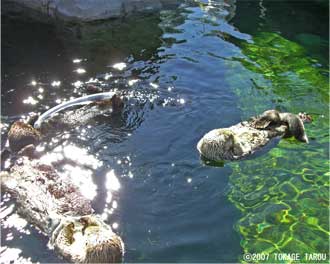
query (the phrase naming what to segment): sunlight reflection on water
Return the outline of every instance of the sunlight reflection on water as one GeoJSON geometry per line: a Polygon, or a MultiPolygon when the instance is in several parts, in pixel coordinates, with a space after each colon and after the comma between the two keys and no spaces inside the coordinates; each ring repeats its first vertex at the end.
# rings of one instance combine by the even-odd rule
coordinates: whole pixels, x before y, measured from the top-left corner
{"type": "MultiPolygon", "coordinates": [[[[29,264],[30,263],[35,263],[33,262],[32,262],[30,256],[29,258],[25,258],[21,256],[22,250],[18,248],[12,248],[5,246],[1,246],[0,248],[1,258],[1,262],[4,263],[25,263],[29,264]]],[[[38,263],[40,262],[35,262],[38,263]]]]}
{"type": "Polygon", "coordinates": [[[71,179],[74,184],[78,186],[82,194],[87,198],[92,200],[97,194],[97,187],[93,181],[94,170],[99,169],[103,164],[103,162],[98,160],[97,158],[92,155],[88,154],[88,150],[70,144],[65,146],[64,145],[60,145],[53,149],[53,151],[47,153],[40,158],[40,161],[46,164],[53,164],[61,162],[68,163],[63,166],[62,167],[60,174],[71,179]]]}
{"type": "Polygon", "coordinates": [[[113,68],[119,70],[120,71],[124,70],[127,66],[127,64],[123,62],[119,62],[121,63],[117,63],[112,66],[113,68]]]}

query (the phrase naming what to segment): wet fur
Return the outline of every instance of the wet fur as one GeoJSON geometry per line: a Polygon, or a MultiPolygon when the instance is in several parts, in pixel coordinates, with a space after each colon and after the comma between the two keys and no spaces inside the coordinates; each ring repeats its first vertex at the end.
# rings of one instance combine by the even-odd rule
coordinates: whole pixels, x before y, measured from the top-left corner
{"type": "Polygon", "coordinates": [[[255,120],[254,125],[257,129],[266,129],[270,127],[271,126],[277,126],[283,124],[285,124],[288,128],[285,137],[289,137],[293,136],[298,140],[302,142],[308,143],[308,138],[306,134],[303,122],[299,116],[291,113],[280,113],[279,111],[275,110],[268,110],[263,113],[260,117],[255,120]]]}
{"type": "Polygon", "coordinates": [[[16,121],[11,127],[8,133],[8,137],[9,145],[10,149],[14,152],[18,152],[20,150],[24,147],[31,144],[36,146],[39,142],[41,138],[41,136],[40,132],[35,129],[30,125],[22,122],[20,121],[16,121]]]}

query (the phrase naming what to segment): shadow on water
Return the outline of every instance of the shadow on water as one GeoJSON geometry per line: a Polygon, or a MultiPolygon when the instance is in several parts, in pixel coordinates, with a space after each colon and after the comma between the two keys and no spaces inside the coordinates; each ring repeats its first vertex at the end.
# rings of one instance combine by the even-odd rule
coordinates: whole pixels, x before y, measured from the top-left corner
{"type": "MultiPolygon", "coordinates": [[[[2,36],[2,140],[10,123],[32,112],[41,112],[65,100],[84,94],[83,85],[89,80],[106,91],[118,90],[128,95],[127,110],[119,119],[109,122],[106,115],[68,129],[59,128],[51,132],[43,146],[49,153],[43,157],[44,162],[57,163],[60,173],[72,175],[85,195],[92,199],[94,208],[122,237],[126,245],[125,262],[236,262],[241,259],[242,252],[323,252],[327,245],[328,227],[326,202],[329,198],[327,194],[329,126],[327,85],[328,81],[328,29],[323,21],[324,9],[310,0],[306,9],[305,2],[243,1],[188,1],[176,10],[163,11],[158,15],[126,19],[119,22],[107,21],[89,24],[82,27],[72,26],[60,31],[51,26],[4,17],[2,36]],[[216,127],[227,127],[270,108],[294,112],[304,111],[316,114],[312,123],[305,126],[311,142],[308,146],[289,139],[275,141],[253,157],[242,161],[226,163],[219,167],[206,166],[199,158],[195,145],[203,134],[216,127]],[[301,22],[307,17],[310,23],[301,22]]],[[[22,250],[14,254],[40,262],[63,262],[45,248],[45,239],[28,226],[29,233],[20,233],[13,226],[3,224],[2,246],[22,250]]],[[[16,217],[15,211],[6,210],[5,223],[16,217]]],[[[9,198],[4,197],[2,206],[5,210],[11,207],[9,198]]]]}

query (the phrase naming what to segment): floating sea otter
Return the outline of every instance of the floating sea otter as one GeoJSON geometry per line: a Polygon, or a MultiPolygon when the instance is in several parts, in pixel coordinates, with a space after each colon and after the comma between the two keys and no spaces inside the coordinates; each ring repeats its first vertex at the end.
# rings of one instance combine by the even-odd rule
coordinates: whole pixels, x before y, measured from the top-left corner
{"type": "MultiPolygon", "coordinates": [[[[35,123],[31,120],[31,124],[17,121],[12,125],[8,133],[9,149],[20,158],[6,171],[1,172],[1,184],[8,192],[12,193],[17,202],[19,212],[32,224],[39,228],[42,232],[50,237],[50,245],[65,258],[73,262],[94,263],[117,263],[122,261],[124,246],[121,238],[112,231],[111,227],[105,224],[98,216],[94,215],[90,202],[79,191],[68,178],[63,179],[57,173],[54,167],[40,163],[32,158],[36,158],[34,151],[36,145],[40,142],[43,132],[47,127],[42,126],[45,121],[56,113],[74,105],[91,103],[98,108],[93,109],[88,117],[93,117],[93,111],[111,107],[111,113],[121,113],[124,105],[119,96],[113,93],[102,93],[83,97],[69,101],[53,108],[41,115],[35,123]]],[[[2,159],[9,153],[2,152],[2,159]]]]}
{"type": "Polygon", "coordinates": [[[42,114],[37,120],[34,124],[35,129],[40,129],[43,122],[55,114],[68,108],[77,105],[89,104],[93,103],[101,107],[107,107],[111,106],[113,113],[118,113],[122,111],[124,104],[122,100],[116,93],[112,92],[105,92],[103,93],[99,93],[85,96],[68,101],[54,107],[42,114]]]}
{"type": "Polygon", "coordinates": [[[110,226],[106,225],[99,217],[93,214],[93,210],[91,206],[91,202],[84,197],[70,179],[58,175],[56,171],[52,166],[44,164],[36,160],[30,160],[27,158],[21,158],[21,160],[12,166],[8,172],[1,172],[1,183],[5,190],[12,194],[16,201],[18,212],[29,222],[34,225],[50,238],[50,246],[53,248],[69,261],[83,263],[116,263],[122,261],[124,246],[121,238],[112,231],[110,226]]]}
{"type": "MultiPolygon", "coordinates": [[[[56,106],[47,111],[38,117],[36,121],[32,119],[27,123],[20,121],[14,122],[8,133],[8,137],[9,147],[12,152],[16,153],[20,156],[24,155],[31,157],[35,156],[34,147],[40,142],[42,135],[46,133],[49,127],[48,126],[47,121],[57,113],[65,110],[70,107],[78,105],[89,104],[89,107],[85,109],[78,109],[75,114],[69,114],[60,120],[56,120],[52,122],[52,126],[64,125],[70,123],[75,125],[80,122],[87,121],[100,114],[100,111],[105,109],[115,115],[119,113],[123,110],[124,104],[120,96],[113,92],[106,92],[90,95],[89,95],[74,99],[56,106]]],[[[5,158],[4,153],[7,157],[7,152],[2,152],[2,161],[5,158]]]]}
{"type": "Polygon", "coordinates": [[[233,126],[226,128],[214,129],[203,136],[197,144],[197,148],[201,155],[206,158],[213,161],[236,160],[246,157],[267,144],[272,138],[279,136],[285,136],[283,137],[294,136],[297,140],[308,143],[308,139],[304,127],[303,121],[310,121],[310,116],[303,114],[297,115],[289,113],[281,113],[275,110],[270,110],[264,112],[261,116],[253,118],[249,121],[245,121],[233,126]]]}

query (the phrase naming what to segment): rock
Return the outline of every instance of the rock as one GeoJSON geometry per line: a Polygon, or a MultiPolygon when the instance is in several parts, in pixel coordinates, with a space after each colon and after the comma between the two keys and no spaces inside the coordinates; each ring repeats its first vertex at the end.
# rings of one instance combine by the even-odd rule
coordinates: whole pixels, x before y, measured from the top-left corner
{"type": "Polygon", "coordinates": [[[6,2],[15,3],[19,6],[27,8],[54,19],[58,19],[66,21],[70,21],[83,22],[123,17],[130,14],[140,12],[153,12],[169,6],[177,5],[180,0],[6,0],[6,2]]]}

